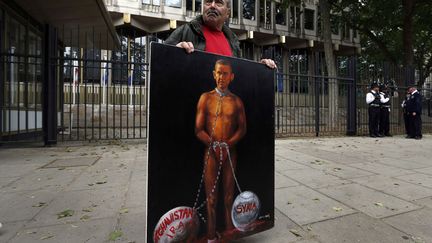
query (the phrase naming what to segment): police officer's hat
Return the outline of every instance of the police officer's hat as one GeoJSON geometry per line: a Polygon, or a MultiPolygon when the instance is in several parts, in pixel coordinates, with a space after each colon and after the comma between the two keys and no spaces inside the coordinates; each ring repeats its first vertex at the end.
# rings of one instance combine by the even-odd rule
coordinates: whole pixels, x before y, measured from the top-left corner
{"type": "Polygon", "coordinates": [[[377,82],[373,82],[373,84],[372,82],[370,86],[372,90],[373,89],[379,87],[379,84],[377,82]]]}

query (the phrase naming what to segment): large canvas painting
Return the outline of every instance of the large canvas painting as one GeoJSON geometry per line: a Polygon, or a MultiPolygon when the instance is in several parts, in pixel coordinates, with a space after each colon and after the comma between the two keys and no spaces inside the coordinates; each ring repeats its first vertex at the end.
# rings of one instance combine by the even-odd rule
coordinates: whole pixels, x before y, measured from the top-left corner
{"type": "Polygon", "coordinates": [[[272,228],[274,223],[274,71],[261,64],[246,60],[210,54],[198,51],[188,54],[181,48],[161,44],[153,43],[151,47],[148,143],[147,217],[146,226],[147,242],[226,242],[272,228]]]}

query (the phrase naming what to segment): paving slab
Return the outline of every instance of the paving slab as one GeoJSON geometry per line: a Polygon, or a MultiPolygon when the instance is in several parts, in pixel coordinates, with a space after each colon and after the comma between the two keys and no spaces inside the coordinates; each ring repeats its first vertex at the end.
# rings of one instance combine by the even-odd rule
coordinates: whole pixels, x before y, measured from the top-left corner
{"type": "Polygon", "coordinates": [[[42,190],[61,191],[77,177],[82,172],[82,168],[78,167],[73,167],[59,170],[58,168],[37,169],[15,181],[7,186],[3,187],[0,191],[12,192],[16,191],[35,190],[42,190]]]}
{"type": "Polygon", "coordinates": [[[1,193],[0,202],[0,222],[4,224],[10,222],[26,220],[30,220],[52,201],[56,194],[55,192],[43,190],[39,190],[35,191],[27,191],[13,192],[1,193]]]}
{"type": "Polygon", "coordinates": [[[12,238],[16,236],[16,235],[24,225],[26,221],[25,219],[24,221],[6,222],[7,223],[3,222],[3,226],[0,230],[0,242],[6,242],[12,238]]]}
{"type": "Polygon", "coordinates": [[[358,184],[348,184],[346,185],[336,186],[318,189],[321,192],[326,195],[368,215],[375,218],[381,218],[421,208],[419,206],[398,198],[366,187],[358,184]]]}
{"type": "Polygon", "coordinates": [[[91,190],[69,191],[60,193],[55,200],[50,203],[33,219],[26,225],[29,227],[44,226],[65,223],[76,223],[91,219],[114,217],[118,214],[124,200],[126,191],[121,187],[113,187],[111,188],[95,189],[91,190]],[[72,216],[59,218],[58,214],[67,210],[73,210],[72,216]]]}
{"type": "Polygon", "coordinates": [[[4,187],[14,182],[15,181],[20,179],[20,177],[0,177],[0,188],[4,187]]]}
{"type": "Polygon", "coordinates": [[[307,169],[308,167],[302,164],[280,156],[275,156],[275,164],[276,168],[280,171],[289,170],[303,169],[307,169]]]}
{"type": "Polygon", "coordinates": [[[323,169],[323,171],[329,174],[345,179],[349,179],[374,175],[375,175],[375,173],[367,171],[357,168],[344,165],[330,165],[324,164],[323,169]]]}
{"type": "Polygon", "coordinates": [[[338,217],[356,212],[356,211],[347,206],[305,186],[297,186],[288,188],[276,189],[275,192],[275,207],[296,223],[300,225],[304,225],[332,218],[338,217]]]}
{"type": "Polygon", "coordinates": [[[426,197],[428,198],[418,199],[413,201],[413,203],[414,203],[418,205],[424,206],[429,208],[432,209],[432,197],[426,197]]]}
{"type": "Polygon", "coordinates": [[[425,208],[420,210],[419,210],[402,214],[384,219],[384,223],[385,222],[400,230],[405,232],[409,234],[414,238],[418,240],[418,242],[432,242],[432,208],[425,208]]]}
{"type": "Polygon", "coordinates": [[[432,188],[432,175],[425,174],[421,173],[416,173],[412,174],[395,177],[398,179],[409,182],[414,184],[421,185],[427,187],[432,188]]]}
{"type": "Polygon", "coordinates": [[[76,180],[67,187],[68,190],[82,190],[94,188],[101,188],[121,186],[126,186],[129,180],[132,169],[128,167],[126,162],[124,163],[117,162],[115,165],[105,166],[101,165],[88,168],[77,177],[76,180]]]}
{"type": "Polygon", "coordinates": [[[131,211],[127,213],[120,216],[120,220],[118,228],[122,233],[122,235],[119,240],[123,242],[145,243],[146,236],[145,233],[146,218],[147,216],[145,212],[139,213],[131,211]]]}
{"type": "Polygon", "coordinates": [[[296,170],[284,171],[280,172],[281,174],[299,182],[299,180],[303,184],[313,188],[321,188],[336,185],[346,184],[351,182],[347,180],[344,180],[340,178],[325,172],[319,170],[311,169],[302,169],[300,170],[296,170]]]}
{"type": "Polygon", "coordinates": [[[310,234],[298,225],[296,224],[285,215],[279,211],[280,210],[275,209],[275,225],[272,229],[257,234],[233,241],[235,243],[255,243],[268,242],[269,239],[271,239],[271,242],[280,243],[292,242],[296,242],[303,239],[311,237],[310,234]],[[299,235],[296,235],[291,232],[293,232],[299,235]]]}
{"type": "Polygon", "coordinates": [[[83,156],[81,157],[62,158],[58,158],[51,162],[41,167],[44,168],[58,168],[67,167],[86,166],[90,166],[97,162],[97,160],[101,158],[96,156],[92,157],[83,156]]]}
{"type": "Polygon", "coordinates": [[[421,161],[412,161],[413,160],[408,158],[406,159],[398,158],[382,157],[378,157],[377,160],[380,163],[397,167],[404,169],[417,169],[430,167],[430,163],[426,161],[421,160],[421,161]]]}
{"type": "MultiPolygon", "coordinates": [[[[420,169],[416,169],[415,171],[420,173],[429,174],[427,175],[432,175],[432,166],[430,167],[420,169]]],[[[432,162],[431,163],[432,165],[432,162]]]]}
{"type": "Polygon", "coordinates": [[[432,188],[422,187],[424,186],[417,185],[410,183],[397,179],[381,175],[380,175],[351,179],[355,182],[363,185],[386,193],[406,200],[411,201],[417,199],[426,198],[424,197],[432,196],[432,188]]]}
{"type": "Polygon", "coordinates": [[[140,171],[134,171],[133,170],[132,175],[128,189],[125,202],[125,207],[128,208],[134,208],[135,212],[142,213],[146,212],[146,202],[147,198],[146,195],[147,187],[147,183],[146,174],[140,171]]]}
{"type": "Polygon", "coordinates": [[[382,175],[387,176],[396,176],[410,174],[416,173],[416,172],[412,170],[395,167],[391,165],[382,164],[377,162],[363,162],[361,163],[354,163],[349,165],[349,166],[362,169],[363,170],[382,175]]]}
{"type": "Polygon", "coordinates": [[[300,185],[299,183],[278,172],[275,172],[275,188],[282,188],[296,186],[300,185]]]}
{"type": "Polygon", "coordinates": [[[5,164],[3,160],[0,163],[0,178],[3,177],[20,177],[25,175],[37,169],[41,165],[37,164],[21,164],[21,162],[15,162],[19,164],[5,164]]]}
{"type": "Polygon", "coordinates": [[[277,155],[278,157],[295,162],[301,164],[308,166],[309,166],[311,162],[313,162],[317,160],[323,160],[321,158],[305,154],[301,152],[299,152],[293,149],[282,149],[277,155]]]}
{"type": "Polygon", "coordinates": [[[35,242],[48,243],[57,243],[61,242],[68,243],[75,243],[80,242],[93,243],[108,242],[110,233],[114,230],[117,220],[114,218],[106,218],[104,219],[94,220],[83,222],[60,224],[44,227],[26,228],[20,231],[20,233],[9,242],[12,243],[31,243],[35,242]]]}
{"type": "Polygon", "coordinates": [[[409,238],[406,234],[400,231],[399,231],[377,219],[372,218],[361,213],[357,213],[342,217],[312,224],[310,225],[311,233],[315,235],[323,243],[336,243],[343,242],[350,243],[354,242],[399,243],[405,243],[409,242],[402,237],[409,238]]]}
{"type": "Polygon", "coordinates": [[[360,158],[353,156],[352,157],[352,152],[348,153],[345,150],[345,152],[340,149],[336,151],[329,151],[320,149],[316,149],[304,147],[300,149],[297,150],[306,154],[330,161],[340,164],[347,164],[363,162],[365,161],[364,158],[360,158]]]}

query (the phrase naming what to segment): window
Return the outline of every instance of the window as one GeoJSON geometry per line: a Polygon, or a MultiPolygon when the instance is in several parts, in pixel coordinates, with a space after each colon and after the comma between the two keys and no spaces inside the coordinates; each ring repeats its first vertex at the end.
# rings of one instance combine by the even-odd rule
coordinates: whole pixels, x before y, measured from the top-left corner
{"type": "Polygon", "coordinates": [[[333,34],[338,35],[339,33],[339,26],[340,22],[339,21],[339,17],[334,15],[333,14],[330,18],[331,30],[333,34]]]}
{"type": "Polygon", "coordinates": [[[182,4],[181,0],[165,0],[165,5],[170,7],[181,8],[181,4],[182,4]]]}
{"type": "Polygon", "coordinates": [[[308,30],[314,30],[314,17],[315,11],[311,9],[307,9],[306,7],[304,14],[304,28],[308,30]]]}
{"type": "Polygon", "coordinates": [[[291,25],[289,26],[291,30],[295,31],[299,31],[300,29],[300,9],[299,7],[291,6],[290,9],[289,23],[291,25]]]}
{"type": "Polygon", "coordinates": [[[238,14],[239,10],[238,3],[239,0],[232,0],[232,4],[231,6],[232,12],[232,16],[230,17],[234,18],[238,18],[238,14]]]}
{"type": "Polygon", "coordinates": [[[142,0],[143,5],[144,4],[153,5],[158,5],[159,7],[160,3],[160,0],[142,0]]]}
{"type": "Polygon", "coordinates": [[[201,12],[201,0],[187,0],[186,3],[186,8],[187,10],[197,12],[201,12]],[[193,8],[193,3],[195,3],[195,8],[193,8]]]}
{"type": "Polygon", "coordinates": [[[276,7],[276,17],[275,15],[276,24],[281,25],[286,25],[286,11],[279,2],[278,4],[277,2],[276,7]]]}
{"type": "Polygon", "coordinates": [[[255,0],[244,0],[243,3],[243,16],[245,19],[254,20],[255,20],[255,0]]]}

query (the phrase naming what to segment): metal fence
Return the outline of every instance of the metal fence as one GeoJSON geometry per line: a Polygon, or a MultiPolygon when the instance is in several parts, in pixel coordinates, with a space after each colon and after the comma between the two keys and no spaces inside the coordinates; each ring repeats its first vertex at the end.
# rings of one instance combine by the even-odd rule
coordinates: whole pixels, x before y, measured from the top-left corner
{"type": "MultiPolygon", "coordinates": [[[[7,141],[46,135],[49,128],[54,141],[118,139],[147,138],[148,63],[147,57],[149,38],[135,38],[133,34],[121,37],[121,46],[115,50],[89,44],[83,45],[78,32],[78,40],[64,37],[74,35],[60,31],[48,33],[53,44],[57,49],[51,53],[43,53],[42,33],[32,34],[30,27],[24,25],[29,39],[21,50],[13,42],[14,36],[10,35],[1,37],[9,44],[3,46],[0,53],[0,122],[0,141],[7,141]],[[55,107],[50,107],[51,102],[55,103],[55,107]],[[48,120],[57,122],[50,124],[48,120]]],[[[370,81],[378,79],[387,80],[394,80],[398,83],[412,74],[387,66],[380,68],[368,66],[366,72],[356,69],[354,59],[340,61],[338,65],[344,67],[339,77],[328,77],[320,75],[311,75],[307,73],[323,73],[323,60],[318,54],[315,60],[309,60],[307,52],[297,52],[290,53],[289,73],[277,73],[275,83],[275,134],[279,137],[343,135],[349,134],[368,135],[368,117],[365,99],[370,81]]],[[[391,101],[391,134],[404,134],[404,123],[400,106],[405,94],[405,87],[395,88],[391,101]]],[[[423,130],[425,134],[432,131],[431,101],[432,92],[430,88],[423,88],[423,130]]],[[[85,43],[96,43],[94,33],[81,36],[85,43]]],[[[14,29],[14,25],[8,26],[3,24],[1,28],[14,29]]]]}
{"type": "Polygon", "coordinates": [[[276,82],[275,105],[275,132],[278,137],[291,136],[345,135],[348,131],[349,103],[349,90],[353,88],[353,78],[332,78],[321,76],[290,74],[278,74],[276,82]]]}
{"type": "Polygon", "coordinates": [[[95,35],[93,31],[81,35],[76,28],[77,34],[59,31],[60,39],[66,40],[59,52],[59,56],[55,58],[56,68],[56,75],[59,79],[59,92],[60,96],[58,112],[58,141],[77,140],[130,139],[147,138],[147,105],[148,93],[147,89],[148,65],[146,57],[148,38],[144,37],[137,37],[136,32],[120,33],[120,47],[114,49],[109,47],[99,46],[92,44],[100,42],[94,39],[107,37],[95,35]],[[92,40],[85,42],[91,44],[80,45],[80,38],[92,40]],[[78,36],[78,38],[67,38],[67,36],[78,36]]]}

